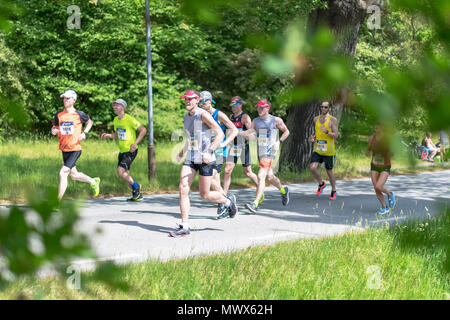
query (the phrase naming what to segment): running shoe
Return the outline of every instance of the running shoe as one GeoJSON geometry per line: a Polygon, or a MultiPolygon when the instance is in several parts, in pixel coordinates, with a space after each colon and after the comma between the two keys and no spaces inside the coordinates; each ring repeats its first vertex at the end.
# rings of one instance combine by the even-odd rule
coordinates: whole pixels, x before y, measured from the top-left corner
{"type": "Polygon", "coordinates": [[[99,195],[99,190],[100,178],[98,177],[93,178],[94,182],[90,184],[92,190],[94,194],[93,196],[96,197],[99,195]]]}
{"type": "Polygon", "coordinates": [[[217,220],[223,219],[229,217],[229,208],[228,208],[223,204],[219,204],[217,220]]]}
{"type": "Polygon", "coordinates": [[[257,212],[258,208],[254,202],[249,202],[251,203],[247,203],[245,206],[250,212],[255,213],[257,212]]]}
{"type": "Polygon", "coordinates": [[[139,202],[143,200],[144,199],[142,195],[142,194],[139,193],[136,197],[134,196],[127,199],[128,202],[139,202]]]}
{"type": "Polygon", "coordinates": [[[225,206],[224,204],[220,204],[219,202],[217,210],[217,215],[221,215],[222,212],[225,206]]]}
{"type": "Polygon", "coordinates": [[[336,200],[337,199],[337,195],[336,191],[332,191],[329,199],[332,200],[336,200]]]}
{"type": "Polygon", "coordinates": [[[389,208],[394,208],[396,204],[396,200],[395,197],[394,192],[391,192],[391,197],[388,196],[389,208]]]}
{"type": "Polygon", "coordinates": [[[288,187],[284,187],[285,193],[286,194],[281,194],[282,198],[282,205],[285,206],[289,203],[289,189],[288,187]]]}
{"type": "Polygon", "coordinates": [[[132,190],[132,197],[127,199],[127,201],[132,202],[138,202],[143,200],[144,199],[141,193],[140,192],[141,185],[139,183],[137,188],[132,190]]]}
{"type": "Polygon", "coordinates": [[[178,225],[177,223],[177,229],[176,227],[175,231],[170,232],[169,235],[171,237],[177,238],[180,237],[184,237],[190,234],[190,228],[185,228],[181,225],[178,225]]]}
{"type": "Polygon", "coordinates": [[[320,185],[318,187],[317,193],[316,193],[318,196],[321,195],[321,194],[323,190],[326,186],[326,184],[324,180],[323,183],[320,185]]]}
{"type": "Polygon", "coordinates": [[[227,198],[231,201],[231,204],[229,208],[228,209],[230,218],[234,218],[237,213],[238,213],[238,209],[236,203],[236,197],[233,195],[232,195],[227,198]]]}
{"type": "Polygon", "coordinates": [[[384,207],[380,208],[377,212],[377,214],[381,215],[385,215],[385,214],[389,213],[389,208],[387,207],[384,207]]]}

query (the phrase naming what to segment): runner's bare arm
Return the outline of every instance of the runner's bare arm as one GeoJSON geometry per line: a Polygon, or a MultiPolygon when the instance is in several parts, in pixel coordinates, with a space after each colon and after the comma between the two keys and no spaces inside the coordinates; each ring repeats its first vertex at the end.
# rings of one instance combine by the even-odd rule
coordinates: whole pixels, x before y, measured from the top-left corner
{"type": "Polygon", "coordinates": [[[246,127],[248,128],[248,130],[239,132],[241,133],[239,134],[243,136],[247,139],[250,140],[255,140],[256,138],[256,131],[254,125],[254,120],[251,121],[250,126],[246,127]]]}
{"type": "Polygon", "coordinates": [[[290,132],[289,130],[282,119],[276,116],[275,123],[276,128],[282,131],[282,135],[279,140],[282,142],[285,141],[290,134],[290,132]]]}
{"type": "Polygon", "coordinates": [[[85,129],[84,129],[79,138],[79,142],[80,141],[86,140],[86,136],[85,132],[89,132],[93,125],[93,122],[90,118],[86,123],[85,129]]]}
{"type": "Polygon", "coordinates": [[[220,145],[223,147],[230,144],[238,134],[239,132],[235,125],[231,121],[223,112],[219,111],[218,116],[219,121],[225,125],[229,130],[227,130],[227,136],[226,140],[220,145]]]}
{"type": "MultiPolygon", "coordinates": [[[[315,124],[317,121],[319,117],[320,116],[316,116],[313,121],[314,125],[314,132],[315,130],[315,124]]],[[[314,135],[310,137],[310,142],[315,142],[315,132],[314,135]]]]}
{"type": "Polygon", "coordinates": [[[53,125],[51,131],[52,135],[56,135],[59,131],[57,126],[53,125]]]}
{"type": "Polygon", "coordinates": [[[116,131],[112,133],[102,133],[101,135],[101,139],[109,138],[116,139],[117,139],[117,131],[116,131]]]}
{"type": "Polygon", "coordinates": [[[333,138],[336,139],[337,139],[338,135],[338,126],[337,119],[335,117],[331,117],[330,122],[330,128],[332,130],[328,132],[328,135],[333,138]]]}
{"type": "Polygon", "coordinates": [[[135,152],[137,148],[137,145],[141,142],[145,135],[147,131],[145,127],[142,125],[138,127],[139,134],[137,138],[134,143],[130,146],[130,152],[135,152]]]}
{"type": "Polygon", "coordinates": [[[248,114],[244,114],[241,119],[242,123],[244,124],[246,128],[250,128],[252,124],[252,121],[249,115],[248,114]]]}

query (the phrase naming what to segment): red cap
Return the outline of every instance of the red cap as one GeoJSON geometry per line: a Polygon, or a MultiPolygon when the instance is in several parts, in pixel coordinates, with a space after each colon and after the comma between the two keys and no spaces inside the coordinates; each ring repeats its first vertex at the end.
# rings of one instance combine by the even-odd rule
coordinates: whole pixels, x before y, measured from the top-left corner
{"type": "Polygon", "coordinates": [[[185,94],[180,97],[182,99],[191,98],[195,98],[199,99],[201,97],[193,91],[189,90],[185,93],[185,94]]]}
{"type": "Polygon", "coordinates": [[[270,103],[265,100],[261,100],[254,106],[257,107],[265,107],[269,108],[271,107],[270,103]]]}

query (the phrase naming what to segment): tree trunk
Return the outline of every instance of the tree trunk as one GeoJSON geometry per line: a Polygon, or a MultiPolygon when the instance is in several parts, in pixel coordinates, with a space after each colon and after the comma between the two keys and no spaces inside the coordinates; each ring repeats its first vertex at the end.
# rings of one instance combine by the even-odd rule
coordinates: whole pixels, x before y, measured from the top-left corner
{"type": "MultiPolygon", "coordinates": [[[[307,32],[308,36],[314,34],[319,27],[324,25],[330,28],[336,38],[336,45],[335,49],[336,53],[344,54],[353,57],[357,46],[359,35],[360,26],[364,22],[366,15],[365,8],[360,6],[361,2],[356,0],[328,0],[328,9],[319,9],[312,12],[308,17],[307,32]]],[[[305,103],[291,106],[288,111],[287,125],[291,133],[288,139],[283,145],[280,158],[280,169],[303,170],[309,166],[313,148],[313,144],[308,140],[314,133],[314,125],[313,120],[315,116],[319,115],[319,108],[321,101],[318,99],[305,103]]],[[[326,98],[332,107],[331,112],[339,121],[341,117],[342,111],[349,92],[349,88],[342,88],[335,96],[326,98]]],[[[295,85],[302,85],[298,83],[295,85]]]]}

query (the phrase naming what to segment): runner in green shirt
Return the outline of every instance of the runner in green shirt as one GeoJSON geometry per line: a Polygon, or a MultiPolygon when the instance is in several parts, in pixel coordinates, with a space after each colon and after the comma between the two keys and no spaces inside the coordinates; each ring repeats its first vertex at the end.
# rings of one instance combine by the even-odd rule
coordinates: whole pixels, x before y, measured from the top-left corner
{"type": "Polygon", "coordinates": [[[114,113],[117,115],[114,119],[114,133],[102,133],[101,138],[103,139],[107,138],[118,139],[119,152],[118,161],[117,173],[132,189],[132,197],[126,200],[129,201],[142,201],[143,197],[140,192],[141,185],[134,181],[130,174],[130,167],[137,155],[138,151],[138,145],[144,137],[146,133],[146,128],[142,125],[133,117],[125,113],[125,108],[128,106],[124,99],[118,99],[113,102],[114,113]],[[136,130],[140,132],[136,139],[136,130]]]}

